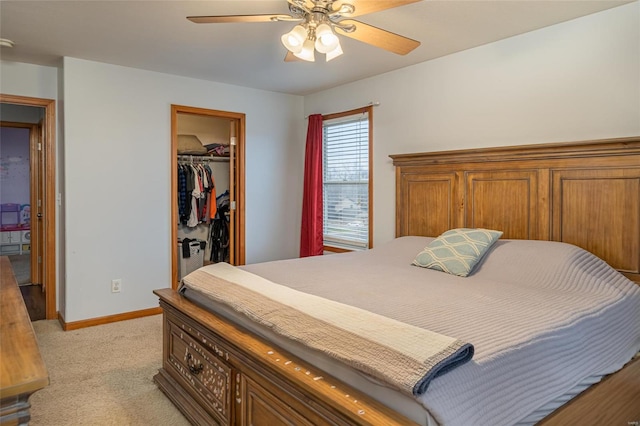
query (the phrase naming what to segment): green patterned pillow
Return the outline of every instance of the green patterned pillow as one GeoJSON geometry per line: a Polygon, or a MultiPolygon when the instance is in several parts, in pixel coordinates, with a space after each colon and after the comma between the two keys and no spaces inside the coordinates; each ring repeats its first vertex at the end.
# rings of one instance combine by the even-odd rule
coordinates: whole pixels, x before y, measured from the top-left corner
{"type": "Polygon", "coordinates": [[[503,233],[499,231],[480,229],[459,228],[450,230],[445,232],[435,239],[422,251],[416,257],[413,262],[414,265],[444,272],[454,275],[465,277],[469,275],[475,266],[503,233]]]}

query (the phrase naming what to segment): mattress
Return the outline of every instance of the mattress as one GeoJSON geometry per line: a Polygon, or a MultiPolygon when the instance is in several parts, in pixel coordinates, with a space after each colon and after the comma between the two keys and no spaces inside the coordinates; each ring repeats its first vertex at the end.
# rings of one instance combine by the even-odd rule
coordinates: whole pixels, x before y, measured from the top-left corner
{"type": "Polygon", "coordinates": [[[237,322],[297,356],[336,376],[417,422],[426,425],[490,424],[494,425],[533,424],[605,374],[619,370],[640,348],[640,331],[632,325],[640,323],[640,289],[593,255],[568,244],[533,241],[502,240],[498,242],[471,277],[463,278],[410,265],[414,257],[431,239],[420,237],[403,237],[368,251],[246,265],[243,269],[292,288],[351,305],[472,343],[477,350],[472,361],[434,380],[425,394],[415,400],[378,384],[333,360],[291,342],[283,341],[271,332],[220,306],[216,306],[195,294],[186,293],[187,297],[237,322]]]}

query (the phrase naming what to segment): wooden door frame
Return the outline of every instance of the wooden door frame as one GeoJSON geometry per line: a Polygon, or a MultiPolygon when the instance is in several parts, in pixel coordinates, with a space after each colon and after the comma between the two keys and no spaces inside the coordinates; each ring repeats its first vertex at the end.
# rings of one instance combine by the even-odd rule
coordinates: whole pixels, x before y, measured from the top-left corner
{"type": "MultiPolygon", "coordinates": [[[[42,284],[42,278],[37,266],[38,262],[38,256],[41,256],[41,244],[42,233],[40,229],[40,222],[34,227],[34,220],[40,210],[37,205],[37,201],[43,199],[40,186],[41,176],[43,172],[41,169],[40,155],[38,149],[38,144],[42,142],[41,131],[41,123],[36,124],[31,123],[0,121],[0,127],[28,129],[29,133],[28,137],[29,141],[29,204],[32,210],[30,230],[30,243],[31,247],[30,254],[30,270],[31,282],[35,284],[42,284]]],[[[21,247],[24,243],[20,241],[21,247]]]]}
{"type": "Polygon", "coordinates": [[[178,233],[177,229],[178,219],[177,192],[177,114],[192,114],[234,120],[237,124],[237,130],[235,152],[235,163],[229,166],[235,170],[235,196],[236,206],[233,248],[235,255],[235,265],[241,265],[245,264],[245,121],[246,115],[242,113],[231,112],[179,105],[171,105],[171,194],[170,198],[171,208],[171,253],[172,261],[171,288],[177,289],[178,279],[178,250],[177,243],[178,233]]]}
{"type": "Polygon", "coordinates": [[[56,298],[57,291],[56,274],[56,236],[55,193],[56,189],[55,160],[55,100],[12,95],[0,94],[0,103],[44,108],[45,112],[44,132],[45,139],[42,143],[42,153],[44,157],[44,193],[42,209],[43,215],[43,233],[42,237],[43,243],[43,283],[45,290],[45,310],[47,319],[57,319],[56,298]]]}

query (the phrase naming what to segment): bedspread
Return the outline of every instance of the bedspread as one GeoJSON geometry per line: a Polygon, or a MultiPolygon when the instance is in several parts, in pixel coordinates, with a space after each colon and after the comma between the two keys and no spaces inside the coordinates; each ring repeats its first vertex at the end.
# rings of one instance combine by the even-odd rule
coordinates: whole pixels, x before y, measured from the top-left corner
{"type": "Polygon", "coordinates": [[[426,391],[432,379],[470,360],[474,350],[471,344],[432,331],[395,320],[355,307],[291,289],[225,263],[218,263],[194,271],[183,279],[183,286],[203,294],[234,309],[279,334],[336,358],[354,368],[407,394],[420,395],[426,391]]]}
{"type": "MultiPolygon", "coordinates": [[[[520,240],[499,240],[470,277],[460,277],[410,265],[413,258],[433,239],[424,237],[402,237],[368,251],[276,261],[242,266],[241,269],[297,291],[362,309],[404,323],[472,343],[474,348],[473,359],[431,381],[427,391],[413,399],[425,407],[438,423],[445,426],[471,425],[512,426],[516,424],[533,424],[589,384],[599,381],[602,375],[619,370],[640,348],[640,288],[595,256],[577,247],[562,243],[520,240]]],[[[378,400],[393,407],[392,398],[376,391],[378,400]]],[[[421,416],[398,410],[418,422],[421,416]]],[[[366,383],[359,390],[368,392],[375,387],[366,383]]],[[[253,331],[253,321],[244,321],[244,326],[253,331]]],[[[324,370],[331,374],[333,367],[328,365],[324,370]]],[[[199,292],[188,290],[185,297],[199,292]]],[[[405,397],[406,392],[390,392],[405,397]]],[[[357,388],[361,384],[346,381],[357,388]]],[[[297,343],[282,337],[283,342],[297,343]]],[[[223,312],[212,306],[214,312],[223,312]]]]}
{"type": "Polygon", "coordinates": [[[569,394],[581,383],[597,382],[601,376],[619,370],[640,348],[640,288],[595,256],[575,246],[554,242],[519,240],[499,240],[470,277],[460,277],[411,265],[411,260],[433,239],[425,237],[402,237],[367,251],[278,261],[242,266],[246,270],[294,289],[371,311],[393,319],[473,343],[474,355],[471,361],[432,381],[427,391],[417,398],[442,426],[472,425],[511,426],[520,422],[531,424],[539,420],[569,394]]]}

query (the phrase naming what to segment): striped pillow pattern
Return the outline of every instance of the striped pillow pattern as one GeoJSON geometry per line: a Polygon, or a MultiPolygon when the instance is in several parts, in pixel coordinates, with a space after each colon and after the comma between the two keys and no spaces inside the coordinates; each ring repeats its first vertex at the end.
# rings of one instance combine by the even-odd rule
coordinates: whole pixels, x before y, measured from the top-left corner
{"type": "Polygon", "coordinates": [[[417,266],[436,270],[463,277],[468,276],[476,265],[503,233],[499,231],[483,229],[460,228],[447,231],[434,240],[418,254],[412,263],[417,266]]]}

